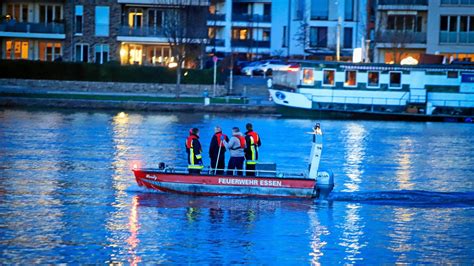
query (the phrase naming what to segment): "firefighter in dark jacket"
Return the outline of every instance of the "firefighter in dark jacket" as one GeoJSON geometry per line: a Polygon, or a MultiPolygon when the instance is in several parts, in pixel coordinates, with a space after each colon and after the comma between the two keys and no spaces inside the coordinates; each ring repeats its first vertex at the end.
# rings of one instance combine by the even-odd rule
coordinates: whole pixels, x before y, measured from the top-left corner
{"type": "Polygon", "coordinates": [[[188,138],[186,140],[185,147],[186,145],[186,150],[188,157],[188,170],[190,174],[200,174],[201,170],[203,169],[202,156],[202,150],[201,145],[199,139],[199,129],[195,128],[191,128],[193,129],[190,129],[188,138]]]}
{"type": "Polygon", "coordinates": [[[213,173],[221,175],[224,174],[225,164],[225,155],[226,149],[224,144],[222,140],[229,141],[228,135],[223,134],[220,126],[215,126],[215,133],[211,139],[209,150],[209,154],[211,163],[211,168],[213,173]]]}
{"type": "Polygon", "coordinates": [[[249,176],[255,176],[255,173],[256,165],[258,162],[258,149],[261,145],[261,141],[259,136],[257,132],[253,131],[253,127],[251,123],[247,123],[246,127],[247,131],[245,134],[246,146],[245,152],[246,164],[246,175],[249,176]]]}

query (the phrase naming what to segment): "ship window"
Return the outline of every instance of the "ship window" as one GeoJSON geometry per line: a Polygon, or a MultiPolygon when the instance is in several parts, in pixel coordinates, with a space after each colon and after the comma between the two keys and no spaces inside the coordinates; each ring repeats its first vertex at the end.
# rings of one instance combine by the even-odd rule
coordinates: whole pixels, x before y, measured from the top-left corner
{"type": "Polygon", "coordinates": [[[368,81],[367,86],[370,87],[379,87],[379,72],[371,71],[369,71],[368,74],[368,81]]]}
{"type": "Polygon", "coordinates": [[[345,74],[345,81],[344,85],[348,87],[352,87],[357,86],[357,82],[356,77],[357,71],[352,70],[350,71],[346,71],[345,74]]]}
{"type": "Polygon", "coordinates": [[[314,85],[314,69],[310,68],[303,68],[303,85],[310,85],[310,86],[314,85]]]}
{"type": "Polygon", "coordinates": [[[389,87],[394,88],[400,88],[402,84],[401,83],[401,72],[390,72],[389,74],[390,80],[389,87]]]}
{"type": "Polygon", "coordinates": [[[447,74],[447,78],[456,78],[457,80],[458,76],[458,71],[448,71],[447,74]]]}
{"type": "Polygon", "coordinates": [[[335,84],[335,70],[324,70],[323,73],[323,85],[330,86],[334,86],[335,84]]]}

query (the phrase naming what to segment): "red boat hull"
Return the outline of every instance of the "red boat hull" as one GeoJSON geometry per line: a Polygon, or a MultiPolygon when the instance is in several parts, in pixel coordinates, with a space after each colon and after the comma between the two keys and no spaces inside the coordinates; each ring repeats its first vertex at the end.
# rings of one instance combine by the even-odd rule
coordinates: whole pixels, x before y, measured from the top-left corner
{"type": "Polygon", "coordinates": [[[218,175],[196,175],[177,173],[167,173],[160,171],[135,169],[134,172],[138,185],[151,189],[176,193],[194,195],[217,196],[223,195],[238,196],[277,197],[300,198],[310,198],[315,197],[315,180],[310,179],[296,178],[255,177],[250,177],[218,175]]]}

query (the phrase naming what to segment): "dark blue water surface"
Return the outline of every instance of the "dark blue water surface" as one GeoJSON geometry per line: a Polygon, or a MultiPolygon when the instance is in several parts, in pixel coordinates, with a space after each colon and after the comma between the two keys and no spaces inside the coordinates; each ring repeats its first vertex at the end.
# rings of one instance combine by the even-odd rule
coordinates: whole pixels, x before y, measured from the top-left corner
{"type": "Polygon", "coordinates": [[[190,127],[200,127],[203,146],[207,151],[214,124],[219,124],[229,133],[232,126],[244,127],[246,122],[253,122],[262,139],[261,161],[278,163],[278,170],[305,171],[312,138],[307,133],[315,121],[267,117],[175,114],[37,111],[2,109],[0,113],[0,263],[180,263],[218,264],[239,263],[266,264],[354,263],[358,264],[403,263],[474,263],[474,124],[349,121],[321,121],[325,139],[321,167],[334,171],[336,187],[329,201],[264,199],[221,197],[195,197],[149,192],[137,186],[130,170],[133,164],[155,168],[160,161],[176,165],[185,165],[184,140],[190,127]]]}

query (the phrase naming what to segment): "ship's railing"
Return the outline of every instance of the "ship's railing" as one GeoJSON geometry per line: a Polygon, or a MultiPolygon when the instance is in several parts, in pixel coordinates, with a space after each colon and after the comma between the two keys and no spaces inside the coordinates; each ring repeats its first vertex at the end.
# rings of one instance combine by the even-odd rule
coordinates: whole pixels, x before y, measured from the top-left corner
{"type": "MultiPolygon", "coordinates": [[[[201,175],[213,175],[227,177],[243,177],[250,178],[254,177],[265,178],[287,178],[304,179],[308,178],[307,174],[299,172],[287,172],[268,170],[245,170],[247,169],[240,170],[230,170],[234,173],[231,175],[226,174],[230,169],[220,169],[212,168],[206,165],[201,171],[201,175]],[[255,172],[255,176],[248,176],[245,174],[251,172],[255,172]],[[224,175],[216,174],[215,175],[216,171],[223,171],[224,175]],[[244,176],[237,175],[238,171],[242,171],[244,174],[244,176]]],[[[152,171],[167,173],[188,174],[188,167],[174,167],[168,166],[163,169],[155,168],[143,168],[139,170],[152,171]]]]}
{"type": "Polygon", "coordinates": [[[431,102],[434,107],[463,107],[465,108],[470,107],[474,107],[474,101],[472,100],[442,100],[432,99],[428,101],[431,102]]]}
{"type": "Polygon", "coordinates": [[[352,104],[375,105],[397,105],[401,106],[406,105],[408,99],[406,99],[406,93],[400,98],[392,98],[382,97],[378,98],[374,97],[352,96],[322,96],[324,97],[312,95],[312,101],[316,102],[320,102],[322,98],[328,98],[332,99],[328,103],[352,104]]]}

